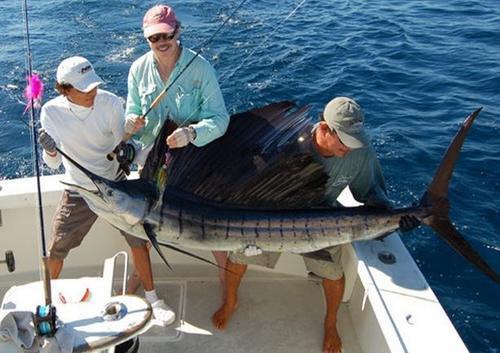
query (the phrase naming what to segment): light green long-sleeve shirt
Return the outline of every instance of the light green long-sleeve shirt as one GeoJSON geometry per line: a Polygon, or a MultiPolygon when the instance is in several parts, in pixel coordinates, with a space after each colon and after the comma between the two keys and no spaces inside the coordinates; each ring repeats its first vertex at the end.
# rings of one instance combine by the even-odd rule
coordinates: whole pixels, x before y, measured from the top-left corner
{"type": "MultiPolygon", "coordinates": [[[[216,76],[215,70],[203,57],[198,56],[174,83],[159,103],[147,116],[146,125],[133,137],[145,147],[150,146],[154,141],[167,117],[171,118],[177,125],[182,126],[192,125],[196,133],[196,137],[192,144],[199,146],[203,146],[224,134],[229,123],[229,117],[216,76]]],[[[148,52],[133,63],[129,72],[128,81],[128,93],[126,109],[126,115],[142,115],[148,110],[154,100],[179,74],[196,54],[188,48],[181,48],[181,54],[167,82],[163,82],[158,71],[152,51],[148,52]]]]}

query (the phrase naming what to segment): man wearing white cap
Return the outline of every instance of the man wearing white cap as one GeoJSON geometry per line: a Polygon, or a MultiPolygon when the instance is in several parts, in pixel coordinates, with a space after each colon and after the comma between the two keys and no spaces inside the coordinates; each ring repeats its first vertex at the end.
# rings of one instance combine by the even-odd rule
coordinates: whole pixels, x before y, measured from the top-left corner
{"type": "MultiPolygon", "coordinates": [[[[103,157],[121,141],[124,135],[124,116],[123,101],[114,94],[97,88],[103,82],[87,59],[77,56],[64,59],[58,66],[56,88],[60,95],[44,104],[41,111],[41,126],[39,141],[43,148],[43,159],[50,168],[58,169],[62,161],[65,169],[64,181],[69,184],[78,185],[89,190],[96,190],[90,179],[57,152],[56,146],[88,170],[104,178],[111,180],[122,180],[127,177],[116,160],[111,161],[103,157]]],[[[84,199],[74,190],[68,189],[64,191],[53,221],[53,231],[49,251],[49,267],[52,278],[58,278],[63,266],[64,260],[72,248],[78,247],[98,217],[89,207],[84,199]]],[[[121,232],[130,246],[135,267],[139,274],[146,293],[146,299],[152,304],[154,316],[162,325],[168,325],[175,320],[175,313],[161,300],[157,296],[154,286],[147,242],[143,240],[121,232]]]]}
{"type": "MultiPolygon", "coordinates": [[[[344,97],[339,97],[330,101],[326,106],[322,115],[322,121],[315,125],[312,132],[312,152],[316,160],[323,165],[325,171],[329,176],[327,183],[327,201],[330,206],[335,207],[339,206],[336,199],[347,185],[356,200],[375,207],[390,208],[390,203],[386,195],[386,188],[379,162],[366,134],[363,127],[364,116],[360,107],[354,100],[344,97]]],[[[321,278],[326,300],[326,313],[324,325],[323,353],[340,353],[342,345],[336,326],[338,311],[344,291],[344,279],[341,258],[341,246],[336,246],[316,252],[302,255],[308,271],[321,278]]],[[[225,328],[238,303],[237,292],[242,278],[249,264],[274,268],[281,253],[263,252],[258,249],[249,256],[248,252],[231,253],[227,262],[226,287],[225,297],[221,306],[212,317],[213,324],[220,329],[225,328]]],[[[418,220],[403,219],[402,230],[408,230],[418,225],[418,220]]]]}

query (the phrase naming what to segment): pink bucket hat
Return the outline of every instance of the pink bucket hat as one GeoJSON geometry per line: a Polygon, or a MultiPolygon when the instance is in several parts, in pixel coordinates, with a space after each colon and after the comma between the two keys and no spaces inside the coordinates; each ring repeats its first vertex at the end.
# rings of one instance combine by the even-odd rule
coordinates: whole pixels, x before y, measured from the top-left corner
{"type": "Polygon", "coordinates": [[[143,19],[143,25],[144,37],[149,37],[152,35],[160,33],[170,33],[174,32],[177,26],[177,20],[174,12],[172,8],[166,5],[156,5],[148,10],[145,15],[143,19]]]}

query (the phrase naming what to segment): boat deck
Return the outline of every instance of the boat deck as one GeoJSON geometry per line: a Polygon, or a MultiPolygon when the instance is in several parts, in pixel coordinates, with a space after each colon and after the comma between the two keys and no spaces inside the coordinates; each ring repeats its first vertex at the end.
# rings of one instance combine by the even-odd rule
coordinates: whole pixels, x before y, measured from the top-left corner
{"type": "MultiPolygon", "coordinates": [[[[220,301],[220,289],[217,277],[209,278],[205,277],[174,280],[164,279],[156,279],[157,288],[166,301],[178,314],[175,324],[168,328],[154,327],[140,337],[141,352],[244,352],[248,353],[259,352],[317,353],[322,351],[324,307],[323,291],[320,281],[264,272],[249,270],[240,287],[239,306],[225,331],[216,330],[211,323],[211,316],[218,309],[220,301]]],[[[348,305],[343,304],[340,310],[339,329],[345,347],[344,352],[361,353],[348,312],[348,305]]]]}
{"type": "MultiPolygon", "coordinates": [[[[166,328],[154,326],[140,337],[140,353],[179,352],[249,352],[321,353],[323,336],[324,300],[321,282],[317,280],[253,269],[249,269],[240,287],[239,307],[225,331],[216,330],[211,323],[211,316],[218,309],[220,301],[220,289],[218,279],[213,271],[213,277],[202,272],[211,271],[203,266],[184,265],[175,267],[175,277],[168,273],[157,275],[155,279],[158,294],[176,311],[177,317],[174,324],[166,328]],[[190,273],[198,276],[180,277],[180,273],[190,273]]],[[[361,353],[350,316],[348,304],[342,304],[339,315],[339,331],[343,340],[345,353],[361,353]]],[[[2,283],[0,295],[4,295],[10,285],[2,283]]],[[[72,274],[70,270],[62,275],[72,274]]],[[[142,296],[142,290],[137,293],[142,296]]],[[[117,280],[116,287],[120,284],[117,280]]]]}

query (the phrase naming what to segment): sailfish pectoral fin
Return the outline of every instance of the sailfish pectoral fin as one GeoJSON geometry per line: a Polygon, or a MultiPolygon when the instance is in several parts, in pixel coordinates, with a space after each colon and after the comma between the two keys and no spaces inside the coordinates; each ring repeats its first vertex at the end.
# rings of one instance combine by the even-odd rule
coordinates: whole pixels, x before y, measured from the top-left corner
{"type": "Polygon", "coordinates": [[[156,235],[153,230],[151,224],[145,222],[143,225],[144,230],[148,238],[155,249],[164,262],[171,271],[173,271],[173,269],[168,262],[162,252],[159,246],[156,235]]]}
{"type": "Polygon", "coordinates": [[[231,272],[230,270],[225,267],[220,266],[217,264],[213,262],[202,257],[187,251],[176,247],[170,244],[165,243],[161,242],[163,243],[159,243],[159,245],[164,246],[170,249],[181,253],[199,260],[212,265],[220,269],[222,269],[226,271],[231,272]]]}
{"type": "Polygon", "coordinates": [[[161,245],[170,249],[197,259],[214,266],[220,269],[225,269],[223,270],[229,271],[226,267],[222,267],[215,263],[202,257],[184,250],[178,248],[172,245],[165,243],[159,243],[150,223],[144,222],[143,226],[147,236],[151,243],[162,259],[169,268],[169,269],[173,271],[173,269],[168,262],[165,257],[160,247],[161,245]]]}
{"type": "Polygon", "coordinates": [[[479,254],[465,239],[456,229],[448,219],[441,219],[439,220],[434,220],[429,224],[439,235],[443,239],[456,251],[494,281],[500,284],[500,275],[491,268],[490,266],[479,254]]]}

